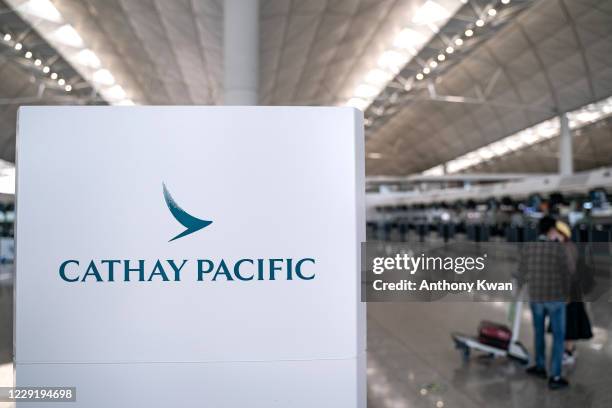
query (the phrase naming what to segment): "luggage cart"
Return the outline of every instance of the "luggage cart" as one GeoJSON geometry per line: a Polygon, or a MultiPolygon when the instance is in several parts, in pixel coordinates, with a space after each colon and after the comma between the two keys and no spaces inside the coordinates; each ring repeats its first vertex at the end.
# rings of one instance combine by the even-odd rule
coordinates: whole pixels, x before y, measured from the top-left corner
{"type": "Polygon", "coordinates": [[[521,321],[523,292],[525,291],[525,286],[519,290],[518,296],[514,302],[514,314],[512,322],[512,335],[507,347],[498,347],[483,343],[475,336],[471,336],[459,333],[452,333],[451,336],[457,349],[462,353],[464,360],[468,360],[472,350],[480,351],[488,354],[494,357],[506,357],[514,360],[524,365],[528,364],[531,359],[527,350],[519,340],[521,321]]]}

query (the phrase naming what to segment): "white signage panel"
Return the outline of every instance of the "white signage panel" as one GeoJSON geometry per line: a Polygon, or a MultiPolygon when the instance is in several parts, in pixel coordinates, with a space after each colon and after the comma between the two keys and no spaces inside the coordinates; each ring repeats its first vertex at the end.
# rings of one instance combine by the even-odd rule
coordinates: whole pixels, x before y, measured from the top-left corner
{"type": "Polygon", "coordinates": [[[363,139],[361,113],[347,108],[250,107],[27,107],[20,109],[18,125],[16,267],[16,360],[18,385],[77,386],[77,406],[122,405],[121,401],[136,401],[141,406],[167,406],[166,392],[181,392],[173,399],[177,406],[287,406],[325,406],[325,400],[334,401],[333,406],[355,406],[363,402],[365,333],[364,309],[359,298],[359,244],[363,237],[363,139]]]}

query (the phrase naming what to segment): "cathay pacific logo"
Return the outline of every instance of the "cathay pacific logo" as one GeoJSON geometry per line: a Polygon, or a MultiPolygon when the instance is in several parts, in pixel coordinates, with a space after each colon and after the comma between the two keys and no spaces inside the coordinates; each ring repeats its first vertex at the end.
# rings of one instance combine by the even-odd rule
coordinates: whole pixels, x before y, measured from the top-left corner
{"type": "MultiPolygon", "coordinates": [[[[189,280],[197,282],[229,282],[240,283],[283,280],[295,282],[300,281],[309,281],[315,279],[317,260],[313,257],[285,257],[279,256],[271,258],[259,257],[252,254],[242,257],[223,258],[205,257],[192,253],[193,258],[185,256],[171,260],[164,256],[157,258],[136,255],[132,258],[124,258],[106,257],[100,254],[94,259],[81,259],[75,258],[62,260],[58,268],[58,274],[62,281],[67,283],[84,282],[141,282],[181,282],[186,274],[189,280]]],[[[168,241],[173,241],[198,231],[210,225],[212,221],[196,218],[178,206],[164,183],[162,183],[164,199],[172,216],[186,229],[168,241]]]]}
{"type": "Polygon", "coordinates": [[[203,220],[195,217],[189,214],[180,207],[175,201],[166,187],[165,183],[162,182],[164,199],[171,213],[178,222],[186,228],[185,230],[168,241],[170,242],[198,231],[213,223],[211,221],[203,220]]]}

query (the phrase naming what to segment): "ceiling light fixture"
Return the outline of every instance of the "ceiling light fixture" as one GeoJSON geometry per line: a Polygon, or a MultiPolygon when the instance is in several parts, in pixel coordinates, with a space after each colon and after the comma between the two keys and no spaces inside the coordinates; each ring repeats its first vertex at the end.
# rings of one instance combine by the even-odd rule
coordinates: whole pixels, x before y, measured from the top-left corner
{"type": "Polygon", "coordinates": [[[440,61],[444,61],[446,58],[447,57],[443,54],[439,54],[437,57],[438,60],[440,61]]]}
{"type": "Polygon", "coordinates": [[[422,46],[426,41],[425,37],[419,32],[409,28],[405,28],[398,33],[394,40],[393,45],[398,48],[410,50],[412,53],[416,52],[416,48],[422,46]]]}
{"type": "Polygon", "coordinates": [[[455,38],[455,45],[457,46],[461,46],[463,44],[463,40],[461,38],[457,38],[456,40],[455,38]]]}
{"type": "Polygon", "coordinates": [[[101,67],[101,62],[97,55],[93,51],[89,49],[83,49],[76,54],[75,58],[78,63],[85,66],[90,68],[97,69],[101,67]]]}
{"type": "Polygon", "coordinates": [[[7,42],[11,40],[12,36],[8,33],[6,33],[3,38],[5,42],[6,41],[7,42]]]}
{"type": "Polygon", "coordinates": [[[29,0],[17,7],[17,10],[22,13],[32,15],[40,19],[41,18],[48,21],[59,23],[62,21],[62,17],[60,13],[50,0],[29,0]]]}
{"type": "Polygon", "coordinates": [[[27,51],[24,56],[25,56],[26,59],[30,59],[32,56],[32,52],[28,51],[27,51]]]}
{"type": "Polygon", "coordinates": [[[22,45],[22,44],[18,42],[18,44],[17,42],[14,46],[14,49],[19,51],[20,50],[21,50],[23,46],[22,45]]]}
{"type": "Polygon", "coordinates": [[[370,85],[364,84],[360,84],[362,85],[357,86],[355,90],[354,95],[359,98],[366,99],[371,98],[377,95],[379,90],[375,87],[370,85]]]}
{"type": "MultiPolygon", "coordinates": [[[[93,50],[89,49],[83,38],[75,27],[68,23],[62,14],[54,4],[55,0],[8,0],[20,17],[33,27],[37,27],[39,33],[68,63],[72,65],[83,78],[88,81],[97,93],[103,96],[110,95],[107,101],[116,105],[122,100],[116,99],[117,95],[123,95],[123,98],[132,103],[134,102],[125,96],[126,92],[121,87],[117,88],[116,80],[110,71],[104,69],[102,62],[93,50]]],[[[51,69],[45,66],[42,70],[46,73],[50,73],[51,69]]],[[[57,79],[58,73],[53,73],[52,78],[57,79]]],[[[20,49],[20,45],[15,49],[20,49]]]]}
{"type": "Polygon", "coordinates": [[[451,54],[454,52],[454,48],[452,46],[448,46],[446,49],[446,53],[451,54]]]}
{"type": "MultiPolygon", "coordinates": [[[[350,97],[345,103],[350,106],[365,110],[374,102],[376,96],[399,74],[409,61],[421,51],[425,44],[431,40],[452,15],[458,12],[461,7],[460,2],[435,0],[421,0],[423,5],[411,14],[408,21],[403,22],[403,27],[398,27],[388,43],[388,48],[382,48],[381,52],[363,74],[363,76],[350,91],[350,97]]],[[[410,82],[398,80],[404,89],[410,89],[410,82]]],[[[425,69],[419,76],[424,76],[425,69]]],[[[433,67],[438,63],[434,62],[433,67]]],[[[430,68],[426,68],[428,73],[430,68]]]]}
{"type": "Polygon", "coordinates": [[[392,79],[392,75],[388,72],[381,69],[373,69],[367,74],[365,78],[366,82],[370,83],[371,84],[381,84],[386,83],[390,80],[392,79]]]}
{"type": "Polygon", "coordinates": [[[349,100],[346,105],[350,107],[353,107],[361,110],[365,110],[370,103],[370,101],[361,98],[354,97],[350,99],[349,100]]]}
{"type": "Polygon", "coordinates": [[[468,29],[465,31],[465,36],[468,37],[469,37],[473,36],[474,32],[472,31],[474,30],[468,29]]]}
{"type": "MultiPolygon", "coordinates": [[[[558,135],[560,131],[560,123],[558,118],[552,118],[508,136],[500,140],[474,150],[445,163],[448,173],[455,173],[463,170],[491,159],[500,157],[512,152],[552,138],[558,135]]],[[[586,125],[602,120],[612,113],[612,96],[598,102],[584,106],[568,113],[570,129],[575,130],[574,134],[578,135],[577,130],[586,125]]],[[[438,165],[424,172],[424,174],[433,174],[442,170],[442,165],[438,165]]]]}
{"type": "Polygon", "coordinates": [[[63,44],[73,47],[78,48],[83,47],[84,43],[82,39],[74,27],[69,24],[65,24],[53,32],[51,33],[51,37],[63,44]]]}
{"type": "Polygon", "coordinates": [[[115,82],[114,76],[106,69],[100,69],[95,72],[94,73],[92,77],[94,81],[100,84],[107,85],[109,86],[114,84],[115,82]]]}
{"type": "Polygon", "coordinates": [[[449,16],[449,12],[443,7],[439,4],[432,0],[427,0],[417,11],[412,20],[413,23],[418,24],[428,25],[439,21],[447,19],[449,16]]]}
{"type": "Polygon", "coordinates": [[[402,66],[407,62],[408,56],[398,51],[394,50],[388,50],[382,54],[378,61],[378,65],[382,68],[385,68],[391,71],[392,73],[397,74],[402,66]]]}
{"type": "Polygon", "coordinates": [[[126,98],[126,93],[123,88],[119,85],[115,85],[110,88],[106,89],[108,90],[103,91],[105,96],[114,101],[118,101],[126,98]]]}
{"type": "Polygon", "coordinates": [[[485,23],[484,22],[482,19],[478,19],[475,23],[477,27],[483,27],[485,23]]]}

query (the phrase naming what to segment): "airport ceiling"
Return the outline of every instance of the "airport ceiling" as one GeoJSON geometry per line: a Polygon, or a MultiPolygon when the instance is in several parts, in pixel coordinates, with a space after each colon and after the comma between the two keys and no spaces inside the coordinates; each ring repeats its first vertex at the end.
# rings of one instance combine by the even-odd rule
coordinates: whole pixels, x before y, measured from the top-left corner
{"type": "MultiPolygon", "coordinates": [[[[554,116],[557,111],[569,110],[612,95],[612,2],[605,0],[512,0],[502,7],[500,1],[471,0],[467,5],[457,0],[434,0],[452,13],[431,31],[430,38],[365,111],[368,123],[366,148],[368,155],[367,168],[368,174],[401,175],[423,171],[554,116]],[[478,30],[426,79],[415,82],[414,75],[458,34],[493,5],[500,6],[496,21],[478,30]]],[[[70,24],[122,87],[101,95],[97,87],[89,87],[97,72],[72,65],[76,51],[52,39],[58,28],[36,16],[11,12],[34,0],[4,0],[0,8],[0,28],[15,37],[4,46],[0,67],[0,96],[4,110],[0,119],[0,158],[14,162],[15,115],[18,104],[101,103],[114,100],[115,95],[138,104],[219,104],[222,97],[223,13],[222,0],[50,0],[63,18],[59,25],[70,24]],[[17,39],[51,65],[74,89],[66,94],[35,69],[13,47],[17,39]]],[[[268,105],[344,105],[365,73],[372,69],[389,41],[407,25],[426,0],[260,0],[260,103],[268,105]]],[[[545,171],[534,160],[533,171],[545,171]]]]}
{"type": "MultiPolygon", "coordinates": [[[[530,173],[534,172],[553,173],[558,172],[558,140],[553,138],[533,145],[529,148],[515,151],[471,167],[469,172],[480,173],[508,173],[520,169],[524,172],[530,173]]],[[[574,170],[579,171],[584,171],[600,167],[609,166],[612,159],[612,117],[608,117],[602,120],[580,128],[574,132],[573,144],[574,160],[574,170]]]]}
{"type": "MultiPolygon", "coordinates": [[[[368,174],[408,174],[423,171],[554,116],[558,112],[569,111],[612,95],[612,3],[608,0],[541,0],[532,2],[497,31],[482,40],[469,52],[431,81],[422,80],[409,92],[404,92],[399,98],[404,100],[402,108],[385,118],[385,111],[381,112],[381,125],[374,123],[375,130],[367,142],[367,151],[376,153],[377,158],[368,160],[368,174]],[[465,97],[469,102],[460,102],[458,98],[446,102],[442,96],[465,97]],[[434,95],[427,87],[435,84],[434,95]]],[[[533,171],[544,171],[551,166],[532,165],[533,171]]],[[[524,171],[521,166],[512,171],[524,171]]]]}

